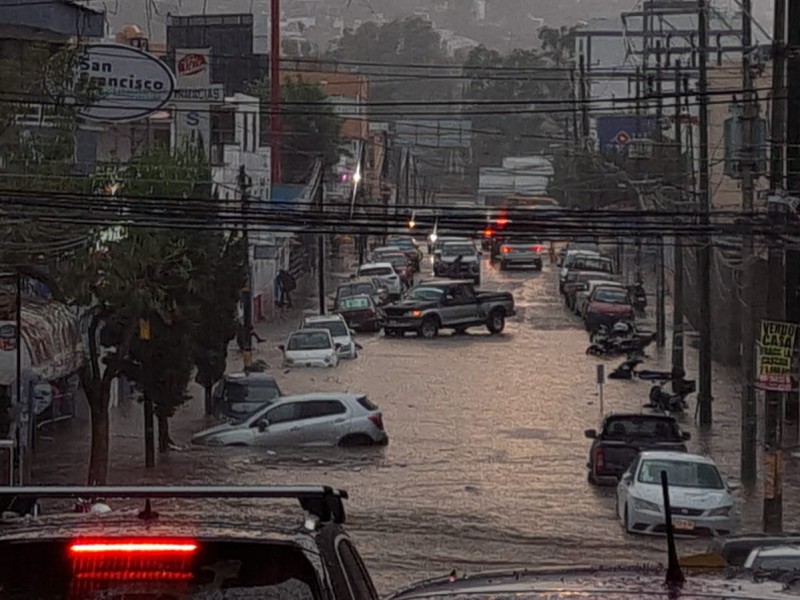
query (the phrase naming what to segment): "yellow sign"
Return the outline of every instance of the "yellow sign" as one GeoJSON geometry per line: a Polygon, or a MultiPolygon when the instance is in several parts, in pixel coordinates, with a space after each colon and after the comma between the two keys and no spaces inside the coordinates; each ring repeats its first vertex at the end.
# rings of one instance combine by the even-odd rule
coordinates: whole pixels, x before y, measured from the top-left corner
{"type": "Polygon", "coordinates": [[[771,321],[762,321],[759,354],[757,387],[762,390],[786,392],[793,390],[791,377],[793,353],[797,326],[790,323],[771,321]]]}
{"type": "Polygon", "coordinates": [[[146,341],[151,339],[150,321],[146,319],[139,319],[139,339],[146,341]]]}

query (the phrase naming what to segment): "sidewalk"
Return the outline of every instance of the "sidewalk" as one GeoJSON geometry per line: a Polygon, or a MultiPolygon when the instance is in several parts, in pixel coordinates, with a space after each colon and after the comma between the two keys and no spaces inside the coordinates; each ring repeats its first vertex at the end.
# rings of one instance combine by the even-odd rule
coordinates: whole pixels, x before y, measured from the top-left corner
{"type": "MultiPolygon", "coordinates": [[[[33,482],[39,484],[84,484],[88,466],[90,438],[90,424],[87,418],[76,418],[39,431],[33,467],[33,482]]],[[[156,456],[156,470],[144,469],[143,409],[136,401],[129,400],[111,409],[111,439],[109,484],[132,484],[147,481],[150,473],[169,467],[170,455],[183,453],[176,451],[156,456]]],[[[254,360],[263,359],[270,367],[268,373],[276,378],[282,389],[297,391],[298,383],[280,370],[281,356],[278,347],[306,315],[319,313],[316,272],[307,275],[301,283],[293,308],[283,311],[273,321],[256,323],[256,331],[265,341],[256,345],[253,355],[254,360]]],[[[187,389],[192,398],[182,405],[170,422],[170,434],[177,444],[189,444],[192,434],[214,423],[204,415],[204,389],[192,381],[187,389]]],[[[329,268],[326,279],[326,297],[335,291],[337,285],[351,274],[354,257],[344,252],[342,257],[327,259],[329,268]]],[[[226,373],[237,372],[242,370],[242,356],[235,341],[229,347],[226,373]]]]}

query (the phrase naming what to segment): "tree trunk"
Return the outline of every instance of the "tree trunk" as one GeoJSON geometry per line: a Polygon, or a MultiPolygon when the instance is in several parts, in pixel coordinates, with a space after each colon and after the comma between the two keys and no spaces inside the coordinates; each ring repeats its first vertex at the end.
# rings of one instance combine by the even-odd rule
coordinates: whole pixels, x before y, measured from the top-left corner
{"type": "Polygon", "coordinates": [[[109,461],[110,422],[109,413],[110,389],[99,382],[95,382],[92,386],[84,386],[90,407],[91,427],[91,446],[88,476],[88,484],[91,486],[107,484],[109,461]]]}
{"type": "Polygon", "coordinates": [[[144,416],[144,431],[145,453],[145,468],[153,468],[155,465],[155,452],[154,425],[153,402],[145,393],[143,404],[144,416]]]}
{"type": "Polygon", "coordinates": [[[204,402],[205,416],[212,416],[214,409],[212,399],[213,401],[212,394],[213,386],[204,386],[204,402]]]}
{"type": "Polygon", "coordinates": [[[169,421],[167,417],[159,415],[157,418],[158,422],[159,446],[159,452],[164,453],[169,451],[171,442],[169,431],[169,421]]]}

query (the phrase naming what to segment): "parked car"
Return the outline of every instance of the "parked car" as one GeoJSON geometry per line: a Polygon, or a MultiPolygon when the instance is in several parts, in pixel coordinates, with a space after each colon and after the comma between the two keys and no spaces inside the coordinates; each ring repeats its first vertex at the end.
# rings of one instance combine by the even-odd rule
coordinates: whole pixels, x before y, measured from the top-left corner
{"type": "Polygon", "coordinates": [[[673,529],[679,534],[727,535],[732,529],[733,499],[726,483],[712,459],[703,456],[677,452],[647,451],[639,454],[622,476],[617,488],[616,513],[627,533],[655,534],[665,533],[661,472],[666,471],[668,477],[673,529]]]}
{"type": "Polygon", "coordinates": [[[543,261],[548,251],[547,246],[541,240],[523,240],[511,238],[501,244],[499,256],[501,270],[506,270],[509,266],[520,265],[528,265],[532,266],[537,270],[543,269],[543,261]]]}
{"type": "Polygon", "coordinates": [[[413,284],[415,271],[411,263],[405,254],[399,251],[396,253],[388,254],[384,254],[380,262],[387,262],[391,264],[401,280],[401,284],[405,288],[411,287],[413,284]]]}
{"type": "Polygon", "coordinates": [[[587,463],[589,484],[615,484],[640,452],[644,450],[657,449],[687,452],[685,441],[690,439],[690,435],[681,431],[675,419],[671,416],[630,413],[611,413],[604,418],[599,431],[591,429],[585,431],[585,436],[593,441],[591,446],[587,463]]]}
{"type": "Polygon", "coordinates": [[[215,446],[256,446],[269,447],[292,446],[296,447],[313,446],[346,446],[384,444],[388,442],[381,411],[365,395],[333,392],[324,392],[299,395],[285,396],[275,403],[264,407],[246,419],[233,423],[227,423],[210,428],[195,434],[192,439],[195,444],[215,446]]]}
{"type": "Polygon", "coordinates": [[[285,345],[278,346],[283,353],[283,367],[334,367],[338,365],[338,349],[328,329],[301,329],[290,334],[285,345]]]}
{"type": "Polygon", "coordinates": [[[562,246],[559,250],[559,266],[562,266],[564,260],[569,252],[582,251],[586,251],[599,254],[600,252],[599,244],[593,240],[574,240],[576,241],[571,241],[562,246]]]}
{"type": "MultiPolygon", "coordinates": [[[[622,290],[626,290],[625,286],[618,282],[613,281],[609,279],[594,279],[594,278],[581,284],[586,289],[580,289],[573,295],[574,299],[573,304],[573,312],[582,318],[584,318],[587,307],[594,291],[597,287],[614,288],[622,290]]],[[[590,275],[594,277],[603,274],[593,273],[590,275]]]]}
{"type": "Polygon", "coordinates": [[[386,239],[386,246],[391,246],[400,248],[408,257],[416,273],[420,271],[422,257],[422,253],[416,240],[411,236],[392,236],[386,239]]]}
{"type": "Polygon", "coordinates": [[[584,320],[586,328],[589,332],[594,332],[601,326],[605,326],[610,329],[617,322],[622,320],[635,321],[635,312],[630,300],[628,292],[623,288],[600,285],[593,290],[592,295],[588,298],[584,314],[584,320]]]}
{"type": "Polygon", "coordinates": [[[452,329],[459,333],[464,333],[469,327],[484,326],[493,334],[502,333],[506,318],[515,315],[514,300],[510,292],[497,292],[477,291],[471,281],[445,280],[433,280],[427,282],[423,282],[413,289],[399,302],[388,305],[385,309],[386,315],[384,330],[387,335],[395,335],[412,331],[425,338],[435,338],[441,329],[452,329]]]}
{"type": "Polygon", "coordinates": [[[357,346],[355,341],[344,317],[338,314],[331,315],[321,315],[305,317],[301,326],[300,330],[319,329],[326,329],[330,332],[337,350],[338,357],[344,359],[353,359],[357,358],[357,346]]]}
{"type": "Polygon", "coordinates": [[[434,276],[458,279],[472,279],[475,285],[480,285],[481,277],[481,268],[480,257],[477,250],[472,242],[446,242],[441,248],[441,253],[434,263],[434,276]],[[460,267],[456,267],[457,261],[460,256],[460,267]]]}
{"type": "Polygon", "coordinates": [[[274,377],[261,373],[233,373],[225,375],[221,381],[216,385],[212,393],[212,412],[215,416],[239,419],[246,417],[265,404],[274,402],[283,395],[274,377]]]}
{"type": "Polygon", "coordinates": [[[336,309],[337,313],[343,316],[349,327],[357,331],[367,331],[374,332],[379,331],[383,320],[383,311],[376,306],[371,296],[367,295],[358,295],[344,298],[340,301],[336,309]]]}
{"type": "MultiPolygon", "coordinates": [[[[569,271],[573,268],[573,264],[580,258],[600,258],[600,254],[594,252],[581,250],[579,251],[568,251],[561,265],[559,272],[559,292],[563,294],[569,271]]],[[[574,271],[591,271],[589,270],[597,271],[601,269],[583,269],[575,268],[574,271]]],[[[614,272],[611,270],[607,272],[614,272]]]]}
{"type": "Polygon", "coordinates": [[[389,290],[385,283],[376,277],[356,277],[339,285],[334,296],[333,311],[338,310],[338,306],[342,299],[353,296],[365,294],[370,296],[377,306],[381,306],[389,302],[389,290]]]}
{"type": "Polygon", "coordinates": [[[774,546],[758,547],[752,550],[744,564],[744,568],[760,572],[769,571],[775,571],[796,572],[800,571],[800,546],[794,545],[785,545],[783,546],[774,546]]]}
{"type": "Polygon", "coordinates": [[[382,259],[385,255],[402,254],[405,256],[405,254],[401,248],[397,246],[382,246],[374,249],[370,254],[369,258],[369,262],[388,262],[382,259]]]}
{"type": "MultiPolygon", "coordinates": [[[[368,570],[344,527],[347,492],[322,485],[254,486],[217,485],[156,487],[140,486],[108,487],[21,487],[13,494],[31,508],[19,509],[23,518],[5,519],[0,540],[0,588],[3,598],[88,600],[95,599],[258,598],[310,600],[379,599],[368,570]],[[92,496],[110,501],[135,502],[142,510],[120,510],[107,519],[91,514],[59,514],[58,504],[92,496]],[[185,500],[198,504],[198,509],[186,515],[185,500]],[[296,511],[284,511],[284,500],[293,500],[296,511]],[[38,515],[40,505],[46,517],[38,515]]],[[[2,503],[11,495],[3,492],[2,503]]]]}
{"type": "Polygon", "coordinates": [[[776,534],[760,532],[753,532],[730,535],[713,539],[708,549],[708,553],[720,556],[728,565],[741,567],[745,564],[752,551],[757,548],[763,548],[790,545],[796,547],[800,546],[800,532],[795,531],[776,534]]]}
{"type": "Polygon", "coordinates": [[[390,297],[399,297],[402,292],[402,283],[400,277],[395,270],[392,264],[387,262],[379,263],[365,263],[359,267],[357,275],[360,277],[376,277],[385,285],[389,292],[390,297]]]}
{"type": "MultiPolygon", "coordinates": [[[[455,242],[474,244],[470,238],[465,237],[443,236],[437,238],[433,245],[432,252],[434,265],[441,255],[443,246],[447,243],[455,242]]],[[[477,247],[474,251],[478,252],[477,247]]]]}
{"type": "Polygon", "coordinates": [[[578,293],[587,290],[589,281],[596,280],[616,281],[616,276],[608,273],[601,273],[593,271],[580,271],[572,269],[568,272],[564,283],[563,290],[564,301],[567,307],[574,311],[578,293]]]}

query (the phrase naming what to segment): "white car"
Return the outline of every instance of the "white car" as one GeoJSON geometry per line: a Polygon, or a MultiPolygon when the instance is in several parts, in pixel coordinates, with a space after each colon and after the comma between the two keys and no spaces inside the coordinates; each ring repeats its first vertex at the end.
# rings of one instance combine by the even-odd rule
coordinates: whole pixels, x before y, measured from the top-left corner
{"type": "Polygon", "coordinates": [[[386,286],[390,293],[398,297],[402,292],[402,283],[400,277],[395,270],[392,264],[387,262],[381,262],[377,263],[367,263],[360,266],[358,272],[358,277],[371,277],[380,279],[386,286]]]}
{"type": "Polygon", "coordinates": [[[336,314],[334,315],[324,315],[310,316],[305,318],[301,326],[302,330],[313,329],[327,329],[333,338],[334,344],[338,346],[337,354],[339,358],[352,359],[357,358],[357,346],[352,333],[345,320],[341,315],[336,314]]]}
{"type": "Polygon", "coordinates": [[[761,571],[796,571],[800,570],[800,548],[796,545],[784,545],[778,546],[757,547],[752,550],[744,564],[744,568],[761,571]]]}
{"type": "Polygon", "coordinates": [[[338,349],[328,329],[321,329],[304,329],[296,331],[290,334],[285,345],[279,346],[283,353],[283,367],[334,367],[338,365],[338,349]]]}
{"type": "Polygon", "coordinates": [[[656,451],[647,451],[639,454],[623,475],[617,487],[616,512],[627,533],[657,534],[666,533],[661,476],[662,471],[667,471],[673,529],[678,534],[692,535],[697,534],[728,535],[732,529],[733,500],[727,484],[711,458],[678,452],[656,451]]]}

